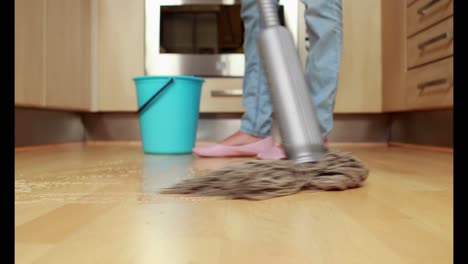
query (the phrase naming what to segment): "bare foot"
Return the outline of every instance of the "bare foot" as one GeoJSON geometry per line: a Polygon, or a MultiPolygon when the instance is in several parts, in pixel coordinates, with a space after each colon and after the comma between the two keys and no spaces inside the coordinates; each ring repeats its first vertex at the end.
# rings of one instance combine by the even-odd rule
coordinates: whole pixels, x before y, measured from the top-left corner
{"type": "Polygon", "coordinates": [[[219,143],[219,144],[232,146],[249,144],[263,139],[264,138],[258,137],[256,137],[240,131],[239,131],[228,137],[219,143]]]}

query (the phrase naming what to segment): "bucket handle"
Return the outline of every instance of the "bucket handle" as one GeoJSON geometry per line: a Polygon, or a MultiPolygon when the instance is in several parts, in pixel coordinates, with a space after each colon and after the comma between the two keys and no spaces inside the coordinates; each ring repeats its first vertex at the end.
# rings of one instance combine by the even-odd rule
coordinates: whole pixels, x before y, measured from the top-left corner
{"type": "Polygon", "coordinates": [[[138,113],[140,113],[145,110],[152,101],[160,95],[163,91],[167,89],[167,87],[174,82],[174,80],[173,78],[169,78],[171,79],[160,89],[146,102],[138,109],[138,113]]]}

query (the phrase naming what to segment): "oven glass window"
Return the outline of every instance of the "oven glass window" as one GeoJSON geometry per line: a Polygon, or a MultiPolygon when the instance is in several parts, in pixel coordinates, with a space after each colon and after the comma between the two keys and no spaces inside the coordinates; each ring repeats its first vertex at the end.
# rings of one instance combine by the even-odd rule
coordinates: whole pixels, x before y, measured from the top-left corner
{"type": "MultiPolygon", "coordinates": [[[[241,7],[239,3],[234,5],[189,5],[167,6],[161,6],[160,53],[195,54],[228,54],[243,53],[244,31],[243,23],[241,17],[241,7]]],[[[280,18],[283,25],[284,18],[282,6],[280,9],[280,18]]]]}

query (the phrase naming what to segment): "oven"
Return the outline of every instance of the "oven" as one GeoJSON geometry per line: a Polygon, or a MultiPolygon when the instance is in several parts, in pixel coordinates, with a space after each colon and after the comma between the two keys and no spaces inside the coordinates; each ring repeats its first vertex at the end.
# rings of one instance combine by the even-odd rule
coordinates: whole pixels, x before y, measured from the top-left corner
{"type": "MultiPolygon", "coordinates": [[[[242,77],[244,72],[244,54],[243,50],[244,36],[244,29],[240,14],[241,10],[240,0],[146,0],[145,7],[145,74],[150,75],[194,75],[206,77],[242,77]]],[[[298,1],[286,0],[280,3],[279,13],[282,24],[288,27],[297,43],[298,1]]]]}

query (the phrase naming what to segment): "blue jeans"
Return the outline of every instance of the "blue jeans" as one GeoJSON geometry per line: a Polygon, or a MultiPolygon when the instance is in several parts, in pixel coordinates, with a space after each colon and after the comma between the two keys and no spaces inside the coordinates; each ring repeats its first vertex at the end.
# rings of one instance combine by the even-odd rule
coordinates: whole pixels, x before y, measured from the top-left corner
{"type": "MultiPolygon", "coordinates": [[[[306,65],[306,78],[310,89],[311,99],[316,109],[319,123],[324,138],[329,134],[333,126],[333,112],[338,82],[339,71],[341,60],[342,38],[342,5],[341,0],[301,0],[306,5],[305,18],[310,45],[306,65]]],[[[270,134],[272,125],[272,110],[267,83],[264,74],[256,44],[256,38],[261,29],[261,19],[256,0],[242,0],[241,14],[245,28],[244,39],[245,69],[243,85],[243,104],[246,110],[241,120],[241,131],[257,137],[265,137],[270,134]]],[[[279,0],[273,0],[277,5],[279,0]]]]}

